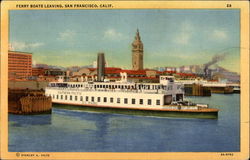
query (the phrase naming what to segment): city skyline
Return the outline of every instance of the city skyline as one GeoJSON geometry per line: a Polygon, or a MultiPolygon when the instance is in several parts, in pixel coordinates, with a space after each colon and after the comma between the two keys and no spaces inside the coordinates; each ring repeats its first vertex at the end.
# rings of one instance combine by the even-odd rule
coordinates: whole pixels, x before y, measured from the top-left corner
{"type": "Polygon", "coordinates": [[[186,65],[199,65],[204,64],[211,60],[214,55],[221,54],[226,54],[225,59],[217,64],[232,71],[240,73],[240,55],[239,51],[240,41],[239,10],[169,10],[33,10],[35,11],[16,10],[10,12],[10,42],[14,50],[16,50],[33,53],[33,63],[43,63],[51,65],[57,65],[65,67],[77,65],[82,66],[92,64],[96,59],[98,52],[104,52],[107,60],[110,66],[132,69],[131,61],[132,57],[131,46],[137,29],[139,29],[142,41],[144,45],[144,64],[145,68],[161,67],[170,66],[176,67],[186,65]]]}

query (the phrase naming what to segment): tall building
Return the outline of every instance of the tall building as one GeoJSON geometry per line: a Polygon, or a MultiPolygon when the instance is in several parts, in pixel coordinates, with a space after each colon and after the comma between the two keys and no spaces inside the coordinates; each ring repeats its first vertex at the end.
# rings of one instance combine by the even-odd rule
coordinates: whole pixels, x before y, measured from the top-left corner
{"type": "Polygon", "coordinates": [[[140,37],[138,28],[136,34],[136,35],[134,40],[132,44],[132,69],[135,70],[143,70],[143,44],[140,37]]]}
{"type": "Polygon", "coordinates": [[[26,79],[30,76],[32,76],[32,55],[31,53],[15,51],[8,51],[8,78],[11,79],[26,79]]]}
{"type": "Polygon", "coordinates": [[[97,81],[104,81],[105,71],[105,60],[104,53],[98,53],[97,64],[97,81]]]}

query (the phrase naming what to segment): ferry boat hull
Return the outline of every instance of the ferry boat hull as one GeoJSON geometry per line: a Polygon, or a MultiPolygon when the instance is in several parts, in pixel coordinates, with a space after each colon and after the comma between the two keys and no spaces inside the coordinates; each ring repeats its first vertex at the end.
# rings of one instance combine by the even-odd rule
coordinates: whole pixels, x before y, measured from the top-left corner
{"type": "Polygon", "coordinates": [[[54,102],[53,107],[58,108],[73,110],[78,110],[94,112],[108,113],[117,114],[136,115],[143,116],[165,117],[169,117],[188,118],[198,118],[213,119],[217,119],[218,117],[218,109],[211,108],[198,110],[188,110],[160,109],[146,109],[129,108],[122,108],[106,106],[89,105],[65,103],[55,103],[54,102]]]}

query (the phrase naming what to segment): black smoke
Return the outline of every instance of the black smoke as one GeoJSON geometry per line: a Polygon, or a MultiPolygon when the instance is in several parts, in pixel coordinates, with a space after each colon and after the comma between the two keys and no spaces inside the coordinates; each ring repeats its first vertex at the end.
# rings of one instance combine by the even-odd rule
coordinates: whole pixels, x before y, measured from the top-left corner
{"type": "Polygon", "coordinates": [[[211,75],[210,71],[211,72],[209,69],[209,66],[213,65],[219,62],[219,61],[223,61],[225,59],[226,55],[226,53],[222,53],[224,54],[216,54],[216,55],[212,57],[212,60],[204,64],[204,70],[205,78],[208,78],[209,79],[211,75]]]}

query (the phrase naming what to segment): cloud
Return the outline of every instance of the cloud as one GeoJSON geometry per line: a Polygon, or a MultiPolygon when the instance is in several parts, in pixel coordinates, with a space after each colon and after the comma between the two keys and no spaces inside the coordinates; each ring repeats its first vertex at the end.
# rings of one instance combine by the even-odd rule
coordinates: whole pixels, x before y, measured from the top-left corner
{"type": "Polygon", "coordinates": [[[190,22],[186,21],[184,22],[180,25],[180,27],[178,33],[174,39],[174,42],[178,44],[186,45],[189,44],[190,40],[192,37],[192,33],[194,29],[193,25],[190,22]]]}
{"type": "Polygon", "coordinates": [[[181,25],[180,29],[182,33],[183,32],[189,32],[193,31],[194,27],[189,21],[184,21],[181,25]]]}
{"type": "Polygon", "coordinates": [[[22,42],[14,41],[14,42],[10,44],[10,49],[13,50],[20,50],[31,49],[40,47],[44,45],[45,44],[40,42],[30,43],[22,42]]]}
{"type": "Polygon", "coordinates": [[[227,31],[220,29],[216,29],[212,31],[212,37],[219,40],[226,40],[228,38],[227,31]]]}
{"type": "Polygon", "coordinates": [[[185,32],[181,33],[175,38],[175,43],[182,44],[183,45],[187,45],[189,42],[191,38],[191,37],[190,33],[183,33],[185,32]]]}
{"type": "Polygon", "coordinates": [[[64,41],[66,40],[70,41],[73,40],[74,36],[75,38],[76,32],[72,30],[65,30],[64,32],[60,32],[59,35],[60,36],[56,39],[64,41]]]}
{"type": "Polygon", "coordinates": [[[109,29],[105,31],[104,34],[104,38],[109,39],[116,40],[118,40],[125,37],[124,36],[123,34],[119,32],[114,29],[109,29]]]}

